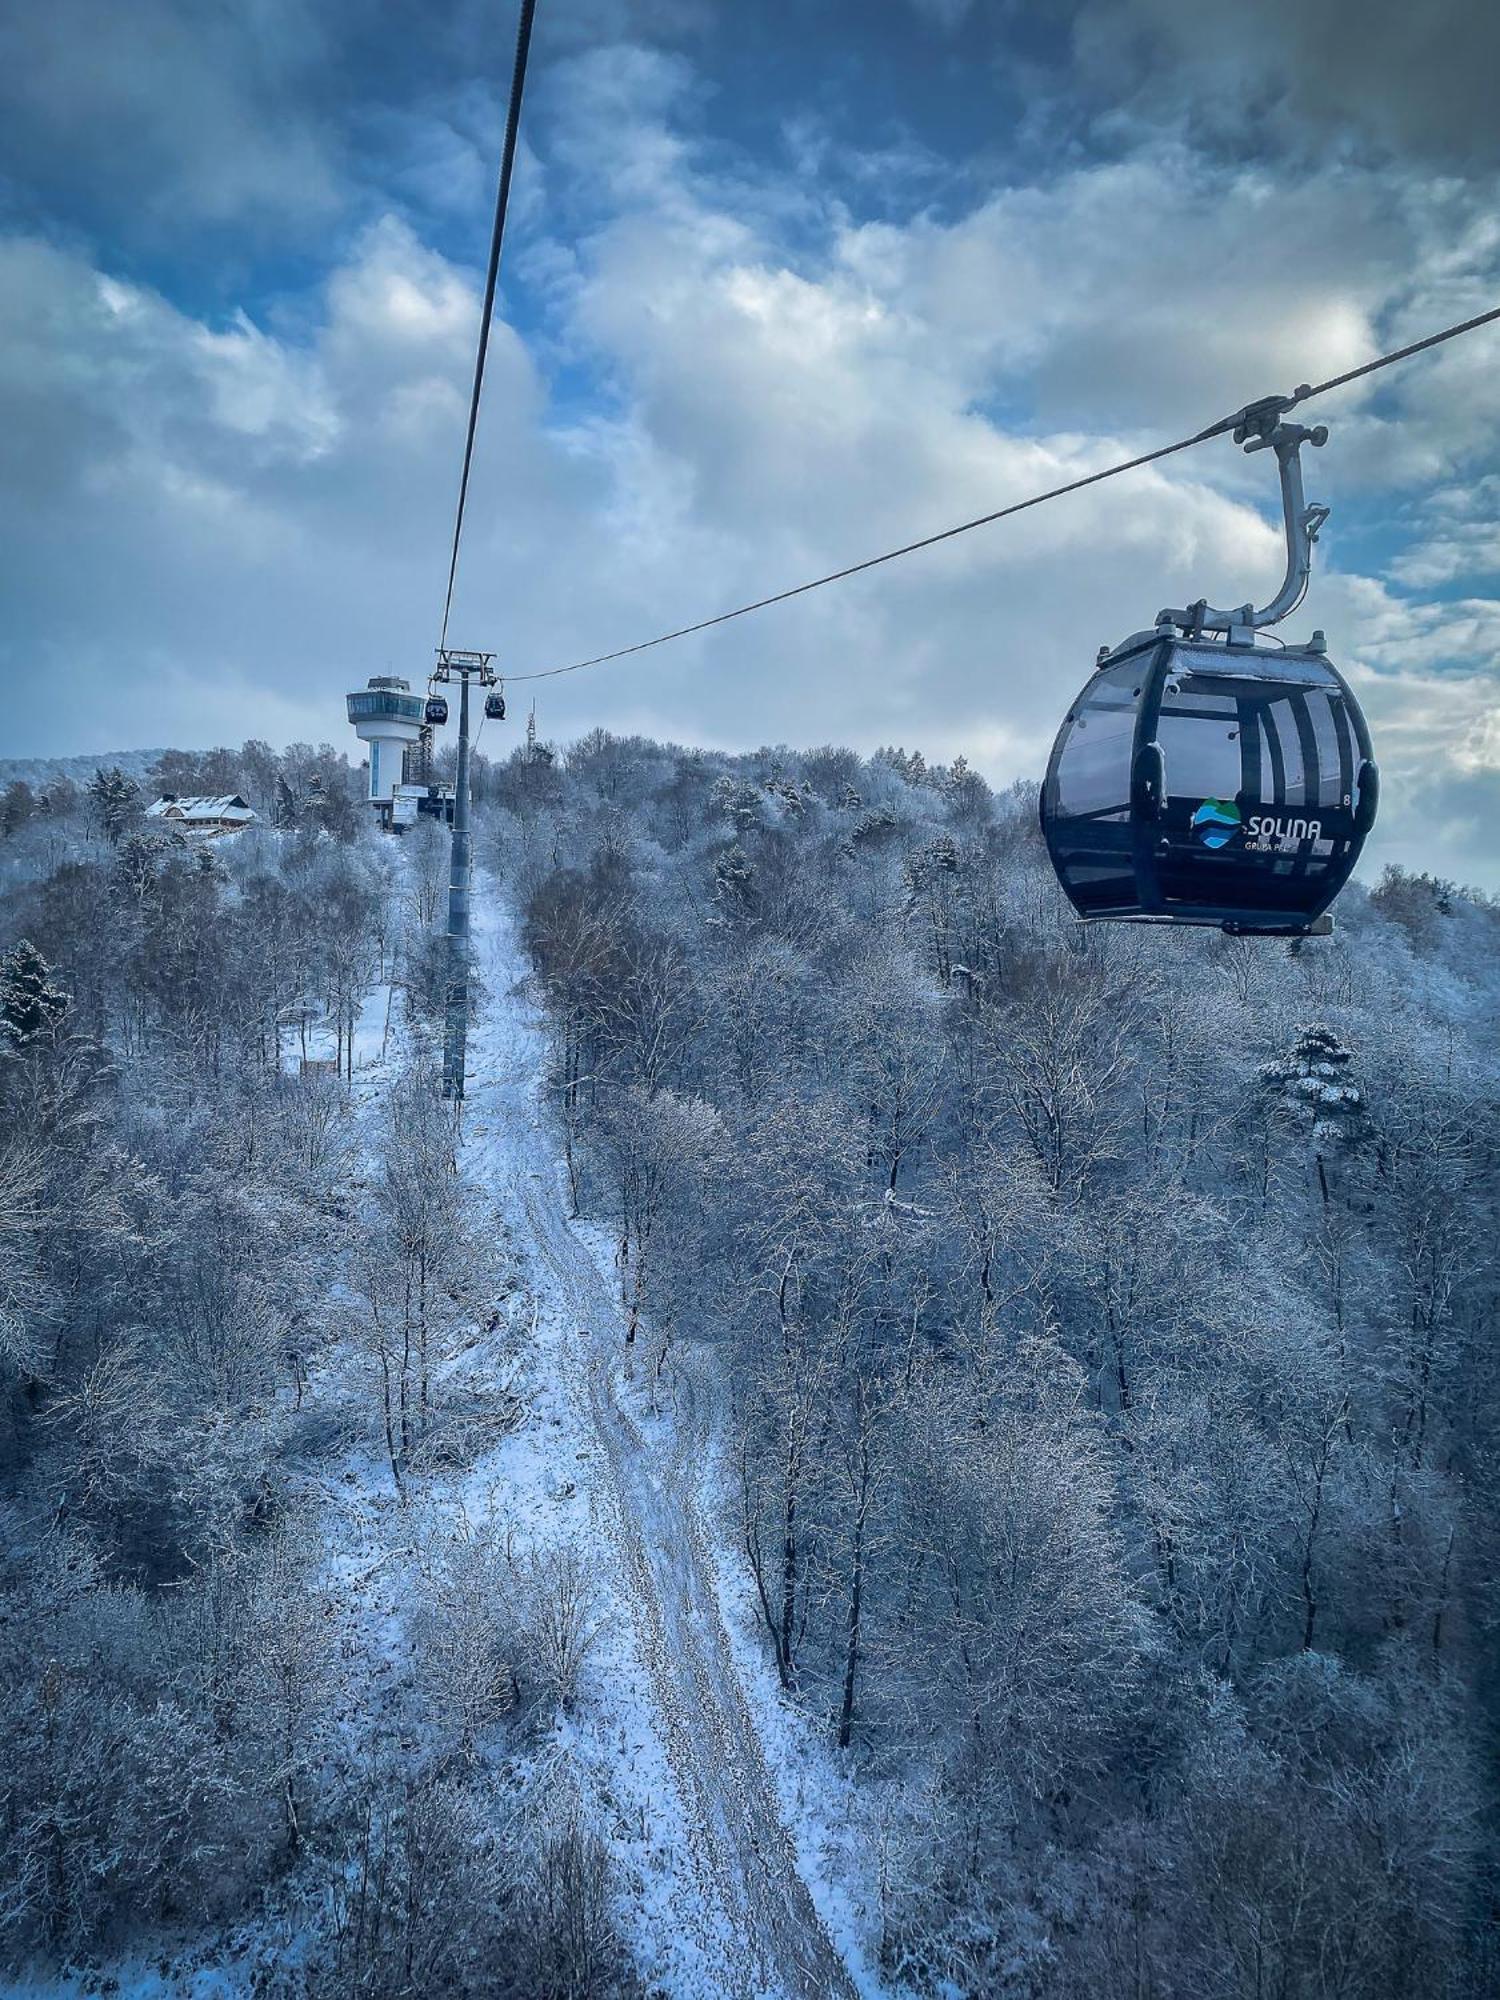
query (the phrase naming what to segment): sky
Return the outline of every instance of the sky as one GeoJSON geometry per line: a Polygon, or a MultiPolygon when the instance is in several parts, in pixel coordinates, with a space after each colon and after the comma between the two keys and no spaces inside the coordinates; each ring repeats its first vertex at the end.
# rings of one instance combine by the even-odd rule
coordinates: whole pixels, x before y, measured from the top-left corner
{"type": "MultiPolygon", "coordinates": [[[[1500,303],[1500,10],[1476,0],[1031,0],[541,0],[451,635],[519,675],[630,643],[995,508],[1500,303]]],[[[437,638],[515,21],[515,0],[53,0],[0,12],[0,755],[37,756],[261,739],[353,742],[342,695],[377,672],[425,680],[437,638]]],[[[997,783],[1040,774],[1053,729],[1097,654],[1172,603],[1270,596],[1282,569],[1273,466],[1222,441],[714,632],[515,694],[554,741],[600,726],[722,748],[837,742],[965,756],[997,783]]],[[[1320,626],[1368,712],[1384,777],[1382,817],[1368,855],[1500,888],[1500,332],[1490,328],[1299,411],[1332,435],[1306,462],[1309,496],[1332,506],[1293,640],[1320,626]]]]}

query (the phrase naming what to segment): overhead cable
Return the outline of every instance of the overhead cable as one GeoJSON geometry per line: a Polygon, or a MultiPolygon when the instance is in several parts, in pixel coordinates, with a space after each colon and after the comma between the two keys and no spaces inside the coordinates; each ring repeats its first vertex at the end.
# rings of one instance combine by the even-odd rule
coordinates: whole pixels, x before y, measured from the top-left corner
{"type": "Polygon", "coordinates": [[[445,649],[455,583],[483,380],[499,269],[536,0],[522,0],[486,279],[443,616],[439,650],[445,649]]]}
{"type": "MultiPolygon", "coordinates": [[[[1236,428],[1252,404],[1186,437],[929,535],[731,609],[626,646],[562,666],[504,677],[509,683],[555,678],[619,660],[722,625],[928,548],[1192,448],[1236,428]]],[[[1301,385],[1291,398],[1280,399],[1285,408],[1300,404],[1500,319],[1499,306],[1314,385],[1301,385]]]]}

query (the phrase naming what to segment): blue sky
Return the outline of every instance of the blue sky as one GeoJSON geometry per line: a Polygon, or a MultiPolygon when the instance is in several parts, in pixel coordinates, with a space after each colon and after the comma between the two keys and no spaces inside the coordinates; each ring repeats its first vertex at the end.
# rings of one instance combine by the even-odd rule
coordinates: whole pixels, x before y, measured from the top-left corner
{"type": "MultiPolygon", "coordinates": [[[[519,672],[625,643],[995,506],[1500,301],[1499,147],[1486,92],[1500,65],[1497,10],[1437,0],[1419,14],[1383,1],[1073,0],[1047,7],[921,0],[720,6],[697,0],[540,0],[527,121],[452,637],[495,648],[519,672]]],[[[342,740],[341,693],[375,671],[423,676],[435,635],[515,13],[477,0],[249,0],[230,10],[191,0],[62,0],[0,22],[0,481],[8,570],[1,654],[15,755],[289,737],[342,740]]],[[[563,739],[599,723],[716,745],[837,740],[965,753],[998,781],[1038,770],[1053,723],[1101,643],[1198,594],[1229,602],[1274,587],[1279,559],[1268,468],[1222,444],[713,635],[541,689],[539,723],[563,739]]],[[[1334,438],[1308,465],[1309,493],[1334,505],[1310,601],[1288,633],[1321,624],[1369,708],[1388,782],[1376,851],[1498,885],[1500,341],[1486,333],[1319,406],[1334,438]]]]}

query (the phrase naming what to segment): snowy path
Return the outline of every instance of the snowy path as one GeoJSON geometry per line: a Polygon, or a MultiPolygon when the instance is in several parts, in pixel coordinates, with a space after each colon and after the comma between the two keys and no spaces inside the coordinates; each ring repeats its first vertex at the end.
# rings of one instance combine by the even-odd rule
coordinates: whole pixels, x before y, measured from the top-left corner
{"type": "Polygon", "coordinates": [[[632,1420],[620,1372],[624,1348],[620,1308],[588,1245],[568,1223],[560,1160],[536,1093],[545,1055],[540,1024],[512,989],[525,970],[502,898],[493,893],[475,898],[476,944],[489,999],[472,1046],[467,1122],[472,1169],[487,1182],[529,1244],[564,1319],[563,1352],[570,1396],[596,1444],[601,1489],[592,1495],[619,1571],[645,1687],[632,1692],[649,1703],[679,1801],[684,1837],[675,1857],[667,1908],[696,1933],[689,1961],[701,1969],[693,1983],[672,1989],[671,2000],[696,2000],[699,1992],[737,2000],[815,2000],[855,1994],[855,1986],[820,1921],[797,1863],[722,1620],[695,1487],[707,1446],[690,1375],[678,1371],[675,1443],[665,1459],[632,1420]]]}

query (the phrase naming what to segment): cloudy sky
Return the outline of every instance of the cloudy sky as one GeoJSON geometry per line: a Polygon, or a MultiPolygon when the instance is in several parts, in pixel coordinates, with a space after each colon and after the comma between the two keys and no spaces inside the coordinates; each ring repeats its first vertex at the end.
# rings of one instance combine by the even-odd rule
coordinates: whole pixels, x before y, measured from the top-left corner
{"type": "MultiPolygon", "coordinates": [[[[1481,0],[989,0],[540,0],[524,137],[451,638],[492,649],[518,674],[624,644],[1003,504],[1500,302],[1500,11],[1481,0]]],[[[436,638],[514,21],[514,0],[57,0],[0,13],[0,450],[7,753],[41,755],[262,738],[343,741],[342,693],[376,671],[424,678],[436,638]]],[[[1171,602],[1268,594],[1281,570],[1271,467],[1224,442],[643,659],[541,684],[538,725],[564,740],[597,723],[725,747],[834,740],[961,751],[998,781],[1038,772],[1053,725],[1096,653],[1171,602]]],[[[1319,624],[1366,702],[1388,783],[1377,852],[1500,887],[1500,337],[1488,330],[1318,404],[1333,441],[1307,460],[1309,493],[1334,507],[1296,636],[1319,624]]]]}

